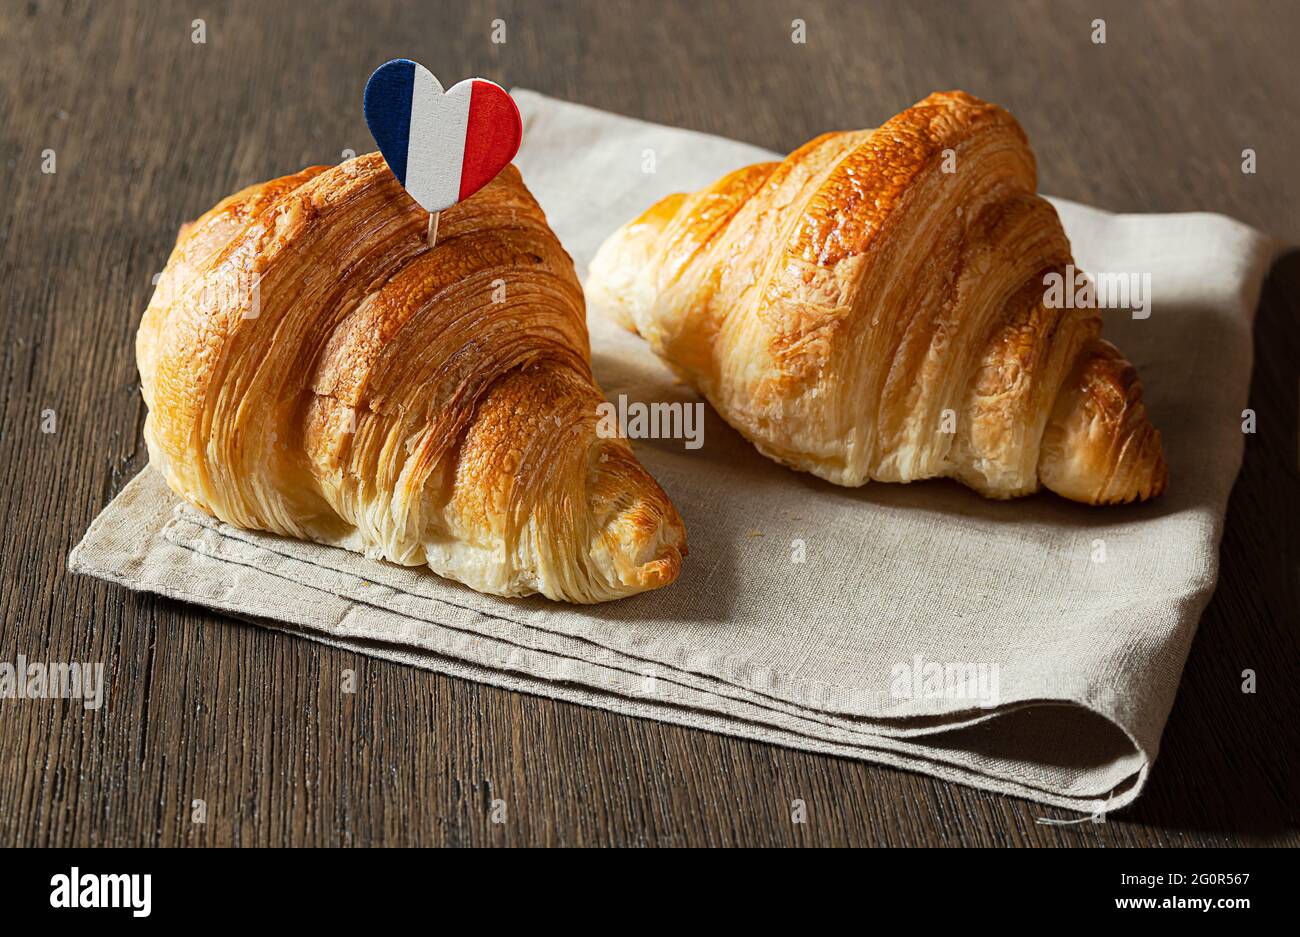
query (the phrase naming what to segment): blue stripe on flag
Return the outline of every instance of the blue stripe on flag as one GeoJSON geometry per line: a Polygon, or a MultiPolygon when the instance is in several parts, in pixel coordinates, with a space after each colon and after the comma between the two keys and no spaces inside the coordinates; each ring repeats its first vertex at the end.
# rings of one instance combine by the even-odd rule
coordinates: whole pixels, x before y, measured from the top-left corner
{"type": "Polygon", "coordinates": [[[395,59],[384,64],[372,74],[365,88],[363,106],[367,123],[391,170],[400,182],[405,186],[413,88],[416,63],[405,59],[395,59]]]}

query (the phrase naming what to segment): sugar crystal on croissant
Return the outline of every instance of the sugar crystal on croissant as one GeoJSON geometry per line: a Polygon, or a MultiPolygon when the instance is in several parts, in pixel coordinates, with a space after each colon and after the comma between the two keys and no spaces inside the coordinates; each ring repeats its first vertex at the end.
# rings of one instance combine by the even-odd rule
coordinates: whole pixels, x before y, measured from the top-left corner
{"type": "Polygon", "coordinates": [[[873,130],[825,134],[778,162],[743,167],[697,193],[669,196],[608,238],[591,263],[587,298],[648,340],[651,347],[766,456],[844,486],[950,477],[993,499],[1028,495],[1042,486],[1075,501],[1105,505],[1150,498],[1162,492],[1168,476],[1158,432],[1148,422],[1136,370],[1101,334],[1101,321],[1091,309],[1058,309],[1045,306],[1044,276],[1072,265],[1071,249],[1053,207],[1036,194],[1036,165],[1024,133],[1008,112],[960,92],[934,94],[873,130]]]}
{"type": "Polygon", "coordinates": [[[188,502],[232,525],[341,546],[404,565],[422,565],[481,591],[505,596],[535,593],[584,604],[617,598],[673,582],[686,552],[684,527],[672,504],[621,439],[600,438],[595,429],[603,396],[592,377],[583,299],[573,266],[513,165],[471,198],[442,212],[436,247],[426,241],[427,215],[402,189],[378,153],[334,167],[315,167],[238,192],[183,229],[137,334],[137,356],[148,413],[145,430],[151,463],[188,502]]]}

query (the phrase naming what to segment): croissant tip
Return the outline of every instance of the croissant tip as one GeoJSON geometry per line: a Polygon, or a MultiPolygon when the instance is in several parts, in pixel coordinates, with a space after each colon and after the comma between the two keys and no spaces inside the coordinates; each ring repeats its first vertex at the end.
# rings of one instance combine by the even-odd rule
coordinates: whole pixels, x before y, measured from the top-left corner
{"type": "Polygon", "coordinates": [[[641,591],[654,590],[671,584],[678,578],[683,564],[683,558],[687,551],[684,544],[679,548],[672,545],[659,557],[631,571],[630,575],[623,577],[624,584],[635,587],[641,591]]]}
{"type": "Polygon", "coordinates": [[[1057,491],[1069,499],[1095,506],[1113,506],[1151,501],[1163,495],[1167,489],[1169,470],[1160,444],[1159,431],[1151,429],[1154,455],[1150,460],[1150,469],[1141,477],[1131,480],[1129,484],[1121,487],[1113,485],[1086,498],[1076,498],[1063,492],[1057,491]]]}
{"type": "Polygon", "coordinates": [[[654,529],[642,541],[642,549],[652,555],[640,563],[636,561],[620,570],[619,577],[623,584],[638,591],[648,591],[669,585],[677,579],[683,566],[683,560],[688,551],[686,543],[684,526],[669,502],[664,504],[659,510],[652,512],[656,517],[645,516],[645,520],[653,522],[654,529]]]}

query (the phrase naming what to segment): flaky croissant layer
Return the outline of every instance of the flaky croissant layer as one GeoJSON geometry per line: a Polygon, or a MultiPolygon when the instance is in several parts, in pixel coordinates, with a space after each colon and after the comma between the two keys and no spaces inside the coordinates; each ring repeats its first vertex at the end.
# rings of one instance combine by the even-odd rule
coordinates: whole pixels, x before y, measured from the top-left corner
{"type": "Polygon", "coordinates": [[[1099,505],[1152,497],[1164,490],[1167,474],[1158,433],[1147,420],[1137,373],[1118,351],[1100,338],[1101,322],[1093,310],[1047,308],[1043,277],[1072,265],[1070,247],[1053,207],[1036,194],[1036,165],[1023,132],[1008,112],[962,93],[936,93],[874,130],[825,134],[778,162],[745,167],[698,192],[670,196],[609,237],[591,262],[587,299],[642,335],[681,376],[703,393],[723,417],[772,459],[843,485],[953,477],[992,499],[1026,495],[1043,486],[1073,500],[1099,505]]]}
{"type": "Polygon", "coordinates": [[[605,399],[592,378],[583,297],[571,263],[513,165],[471,198],[441,213],[436,247],[426,240],[428,216],[402,189],[378,153],[332,167],[317,167],[246,189],[223,201],[182,231],[139,329],[136,354],[149,413],[144,432],[152,461],[179,495],[227,523],[340,546],[406,565],[422,565],[483,592],[512,596],[536,593],[572,602],[599,602],[662,586],[675,580],[686,552],[684,527],[671,503],[621,439],[597,436],[598,407],[605,399]]]}

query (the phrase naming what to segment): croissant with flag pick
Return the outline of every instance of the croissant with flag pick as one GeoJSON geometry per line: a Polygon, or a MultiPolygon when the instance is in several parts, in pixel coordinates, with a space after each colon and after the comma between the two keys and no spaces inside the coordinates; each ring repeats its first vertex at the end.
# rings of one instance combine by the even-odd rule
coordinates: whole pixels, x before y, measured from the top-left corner
{"type": "Polygon", "coordinates": [[[521,142],[522,126],[518,108],[507,92],[493,82],[479,78],[465,79],[446,92],[431,71],[408,59],[394,59],[379,67],[370,77],[364,93],[364,113],[371,132],[393,174],[417,203],[430,213],[430,243],[436,239],[437,213],[469,197],[493,179],[513,158],[521,142]]]}
{"type": "Polygon", "coordinates": [[[149,412],[145,428],[151,463],[183,499],[230,525],[309,540],[408,566],[422,566],[483,592],[591,603],[627,596],[674,582],[686,551],[684,527],[674,507],[622,438],[600,433],[599,415],[606,398],[593,380],[582,290],[570,259],[511,161],[521,141],[521,120],[510,96],[493,83],[471,78],[445,93],[428,70],[401,59],[376,70],[365,91],[365,115],[382,149],[336,166],[315,166],[231,195],[182,231],[137,334],[137,359],[149,412]],[[425,231],[442,210],[444,237],[435,244],[425,231]]]}

